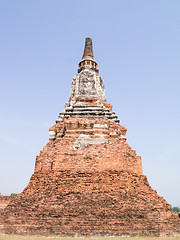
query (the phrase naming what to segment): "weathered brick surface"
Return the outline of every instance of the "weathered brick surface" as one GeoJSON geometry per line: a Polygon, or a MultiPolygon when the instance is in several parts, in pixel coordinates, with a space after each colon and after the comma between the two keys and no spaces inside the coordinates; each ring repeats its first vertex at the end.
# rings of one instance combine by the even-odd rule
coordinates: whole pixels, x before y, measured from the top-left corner
{"type": "Polygon", "coordinates": [[[96,62],[94,60],[92,49],[92,40],[87,38],[83,58],[79,63],[78,74],[73,78],[70,96],[64,110],[60,113],[55,125],[50,128],[50,140],[44,148],[36,158],[35,170],[27,187],[5,208],[1,217],[1,232],[16,234],[29,234],[70,236],[75,235],[83,235],[87,236],[92,235],[145,235],[150,236],[171,235],[180,231],[180,221],[178,217],[171,209],[167,202],[152,189],[142,171],[141,157],[136,155],[136,151],[132,150],[126,141],[126,128],[120,125],[116,115],[112,110],[112,105],[106,102],[104,83],[103,78],[99,76],[96,62]]]}
{"type": "Polygon", "coordinates": [[[105,119],[87,118],[72,117],[54,125],[50,130],[56,130],[57,135],[55,139],[51,139],[36,159],[35,171],[30,180],[28,185],[20,195],[13,201],[9,205],[4,212],[4,232],[14,234],[32,234],[70,236],[79,234],[80,235],[151,235],[158,236],[163,234],[170,235],[180,230],[179,220],[176,214],[172,212],[171,208],[163,198],[157,195],[156,191],[151,188],[146,178],[142,173],[141,157],[140,159],[127,143],[125,137],[126,129],[118,124],[105,119]],[[89,143],[85,137],[86,145],[76,145],[77,137],[87,135],[91,138],[89,143]],[[101,144],[96,144],[92,139],[96,139],[103,138],[108,141],[101,144]]]}
{"type": "Polygon", "coordinates": [[[16,198],[13,196],[0,196],[0,231],[3,231],[3,216],[4,210],[10,202],[14,199],[16,198]]]}
{"type": "Polygon", "coordinates": [[[42,171],[48,171],[52,170],[57,171],[66,170],[90,172],[96,170],[100,171],[105,170],[119,170],[130,171],[135,173],[142,174],[141,157],[136,156],[136,152],[132,150],[125,140],[126,129],[118,124],[111,122],[106,119],[92,118],[83,118],[73,117],[75,118],[66,119],[49,129],[56,129],[57,132],[56,139],[49,142],[40,153],[36,160],[35,172],[42,171]],[[103,144],[90,144],[86,146],[86,141],[84,146],[78,148],[76,141],[79,136],[87,136],[92,139],[96,140],[100,139],[104,139],[105,143],[103,144]]]}
{"type": "Polygon", "coordinates": [[[150,187],[145,176],[121,171],[95,171],[90,173],[86,172],[74,172],[68,171],[56,172],[52,171],[48,173],[39,172],[33,175],[27,188],[6,208],[5,215],[5,233],[28,234],[36,234],[49,235],[53,234],[62,235],[112,235],[153,235],[158,236],[162,234],[172,234],[179,226],[177,216],[171,211],[170,207],[165,200],[157,195],[156,191],[150,187]]]}
{"type": "Polygon", "coordinates": [[[6,196],[0,195],[0,208],[2,208],[2,205],[8,205],[10,201],[14,199],[16,197],[12,196],[6,196]]]}

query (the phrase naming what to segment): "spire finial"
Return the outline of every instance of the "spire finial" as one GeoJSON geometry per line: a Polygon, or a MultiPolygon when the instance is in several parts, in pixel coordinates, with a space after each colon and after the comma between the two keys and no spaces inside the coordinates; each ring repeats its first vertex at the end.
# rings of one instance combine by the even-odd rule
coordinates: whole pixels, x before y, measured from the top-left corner
{"type": "Polygon", "coordinates": [[[96,61],[94,59],[92,43],[92,39],[90,38],[86,38],[85,40],[85,44],[84,51],[82,59],[79,64],[78,72],[79,72],[83,69],[86,68],[90,68],[96,71],[97,72],[99,72],[97,66],[98,68],[96,61]]]}
{"type": "Polygon", "coordinates": [[[94,59],[93,51],[92,44],[92,39],[90,38],[86,38],[85,41],[85,46],[83,55],[82,59],[90,59],[88,58],[93,59],[94,59]]]}

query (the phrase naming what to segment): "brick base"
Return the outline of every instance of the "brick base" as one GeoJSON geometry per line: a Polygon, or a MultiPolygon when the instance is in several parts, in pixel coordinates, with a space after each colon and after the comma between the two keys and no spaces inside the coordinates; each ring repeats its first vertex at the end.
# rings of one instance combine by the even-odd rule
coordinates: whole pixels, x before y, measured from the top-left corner
{"type": "Polygon", "coordinates": [[[171,235],[180,229],[180,221],[177,216],[163,198],[157,195],[156,191],[150,187],[145,176],[125,172],[113,171],[91,172],[75,172],[65,171],[57,173],[52,171],[46,174],[42,173],[33,175],[28,186],[6,209],[4,214],[5,222],[5,233],[18,234],[58,235],[63,236],[83,235],[87,236],[96,235],[131,235],[150,236],[171,235]]]}
{"type": "Polygon", "coordinates": [[[151,188],[146,178],[142,173],[142,168],[141,159],[131,147],[127,144],[125,136],[126,131],[125,127],[121,126],[117,123],[104,119],[93,117],[72,117],[63,120],[50,128],[51,133],[51,137],[48,143],[36,158],[35,171],[31,178],[29,183],[22,193],[17,196],[5,209],[2,217],[3,231],[8,234],[25,234],[70,236],[85,235],[83,236],[99,235],[115,235],[119,236],[126,235],[132,236],[136,235],[145,236],[151,236],[172,235],[180,230],[180,221],[178,217],[171,209],[170,205],[151,188]]]}

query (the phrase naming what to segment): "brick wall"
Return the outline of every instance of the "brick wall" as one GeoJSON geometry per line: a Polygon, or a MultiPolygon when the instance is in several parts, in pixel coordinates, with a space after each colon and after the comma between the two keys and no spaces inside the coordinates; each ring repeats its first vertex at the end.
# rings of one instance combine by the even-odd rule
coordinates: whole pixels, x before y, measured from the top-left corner
{"type": "Polygon", "coordinates": [[[35,171],[31,178],[29,183],[22,193],[12,201],[4,211],[4,226],[3,231],[8,234],[29,234],[48,235],[71,236],[84,235],[82,236],[97,235],[131,235],[151,236],[172,235],[180,230],[180,221],[177,215],[171,209],[170,205],[151,188],[146,178],[142,173],[142,169],[141,158],[136,153],[128,144],[125,137],[126,128],[108,120],[94,117],[88,117],[84,118],[76,117],[71,117],[64,120],[50,128],[55,134],[36,158],[35,171]]]}
{"type": "Polygon", "coordinates": [[[56,130],[57,132],[56,139],[50,140],[49,142],[40,153],[36,160],[35,172],[42,171],[48,171],[53,170],[57,171],[69,169],[82,171],[107,170],[113,170],[127,171],[139,174],[142,174],[142,169],[141,158],[136,155],[136,151],[132,150],[125,139],[126,129],[118,124],[104,119],[82,118],[75,117],[73,118],[67,119],[53,126],[50,130],[56,130]],[[102,140],[102,145],[97,143],[102,140]]]}
{"type": "Polygon", "coordinates": [[[5,232],[13,234],[32,234],[70,236],[79,235],[89,236],[90,235],[128,235],[132,236],[137,235],[157,236],[164,235],[170,235],[179,230],[179,220],[177,215],[171,209],[168,203],[161,197],[157,195],[156,191],[151,188],[145,176],[121,171],[109,171],[79,172],[64,171],[58,172],[52,171],[48,173],[42,172],[33,175],[27,188],[6,208],[5,215],[5,232]]]}

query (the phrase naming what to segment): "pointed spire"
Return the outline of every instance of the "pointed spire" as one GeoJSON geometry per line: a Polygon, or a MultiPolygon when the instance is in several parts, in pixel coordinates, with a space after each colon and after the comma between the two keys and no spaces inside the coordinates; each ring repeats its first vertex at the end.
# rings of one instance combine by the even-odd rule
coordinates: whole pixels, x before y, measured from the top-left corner
{"type": "Polygon", "coordinates": [[[96,71],[97,72],[99,72],[99,70],[98,70],[96,61],[94,59],[92,43],[92,39],[90,38],[86,38],[85,40],[85,44],[84,51],[82,59],[79,64],[78,72],[82,72],[80,71],[86,68],[90,68],[96,71]]]}
{"type": "Polygon", "coordinates": [[[85,41],[85,46],[83,55],[82,59],[93,59],[94,60],[93,50],[92,45],[92,39],[90,38],[86,38],[85,41]]]}

